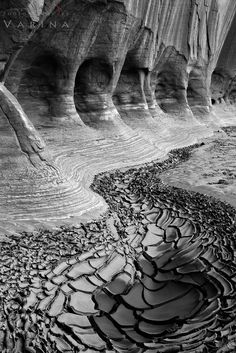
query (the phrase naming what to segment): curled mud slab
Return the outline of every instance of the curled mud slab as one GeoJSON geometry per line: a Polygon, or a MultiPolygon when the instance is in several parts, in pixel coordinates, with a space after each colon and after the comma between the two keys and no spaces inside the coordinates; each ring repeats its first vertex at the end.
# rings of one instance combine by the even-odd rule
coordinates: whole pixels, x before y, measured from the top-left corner
{"type": "Polygon", "coordinates": [[[236,231],[235,220],[236,212],[231,206],[210,197],[168,186],[159,179],[160,173],[188,158],[191,148],[171,152],[170,158],[163,163],[152,163],[139,168],[100,174],[95,179],[92,188],[103,196],[109,205],[109,210],[100,221],[87,223],[73,228],[63,228],[59,231],[26,234],[7,240],[1,244],[1,303],[0,352],[34,353],[115,351],[120,352],[190,352],[194,353],[217,352],[236,352],[236,301],[235,294],[236,280],[235,241],[236,231]]]}

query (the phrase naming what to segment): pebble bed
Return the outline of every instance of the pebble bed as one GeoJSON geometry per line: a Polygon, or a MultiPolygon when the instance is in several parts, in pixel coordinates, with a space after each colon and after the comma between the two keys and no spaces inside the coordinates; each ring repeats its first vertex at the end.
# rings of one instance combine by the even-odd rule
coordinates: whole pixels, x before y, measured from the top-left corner
{"type": "MultiPolygon", "coordinates": [[[[161,173],[187,160],[198,144],[179,150],[173,150],[164,162],[153,162],[139,167],[126,170],[117,170],[97,175],[91,187],[105,199],[109,206],[109,210],[101,219],[74,227],[63,227],[55,231],[42,230],[31,234],[23,233],[20,237],[13,236],[7,241],[0,243],[1,250],[0,267],[0,352],[7,353],[14,349],[16,353],[40,353],[94,351],[107,351],[112,350],[126,352],[180,352],[211,353],[236,352],[236,300],[235,296],[236,276],[236,237],[236,210],[227,204],[207,196],[168,186],[160,180],[161,173]],[[162,283],[168,280],[167,293],[171,292],[172,284],[177,292],[176,297],[169,300],[178,306],[186,300],[186,306],[176,315],[178,319],[173,318],[164,307],[159,307],[149,295],[157,290],[152,287],[161,272],[168,277],[157,280],[162,283]],[[202,304],[201,310],[194,312],[195,303],[190,302],[195,295],[202,304]],[[168,256],[167,264],[160,264],[160,253],[155,249],[162,249],[161,257],[168,256]],[[146,299],[136,299],[144,287],[147,292],[146,299]],[[175,268],[170,270],[170,259],[176,255],[175,268]],[[90,283],[89,290],[85,290],[88,283],[74,284],[82,278],[90,283]],[[199,288],[199,273],[204,273],[204,280],[199,288]],[[211,309],[215,314],[214,318],[207,310],[207,306],[214,305],[211,309]],[[179,296],[182,289],[186,291],[178,304],[179,296]],[[183,288],[175,288],[175,284],[180,281],[183,288]],[[155,316],[164,317],[157,324],[155,316]],[[88,323],[83,325],[77,323],[86,319],[88,323]],[[145,284],[148,278],[153,284],[145,284]],[[175,252],[179,249],[183,249],[184,253],[175,252]],[[209,285],[206,280],[212,278],[209,285]],[[76,315],[77,324],[73,323],[76,315]],[[150,270],[154,265],[155,271],[150,270]]],[[[159,290],[158,294],[162,297],[165,293],[159,290]]]]}

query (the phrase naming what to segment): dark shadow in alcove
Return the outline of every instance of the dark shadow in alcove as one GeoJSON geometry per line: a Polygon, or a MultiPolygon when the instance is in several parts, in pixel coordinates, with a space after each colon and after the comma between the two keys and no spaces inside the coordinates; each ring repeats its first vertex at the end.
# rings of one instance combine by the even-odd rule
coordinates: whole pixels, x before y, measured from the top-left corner
{"type": "Polygon", "coordinates": [[[110,92],[111,90],[112,77],[113,73],[112,66],[108,63],[102,58],[92,58],[87,60],[82,63],[78,70],[75,81],[74,96],[76,108],[79,113],[85,113],[90,111],[99,110],[99,104],[102,103],[102,97],[110,92]]]}
{"type": "Polygon", "coordinates": [[[187,99],[188,103],[190,106],[194,105],[194,101],[195,99],[196,93],[193,88],[190,82],[189,83],[187,89],[187,99]]]}
{"type": "Polygon", "coordinates": [[[128,53],[121,71],[119,77],[115,90],[113,94],[113,102],[117,107],[122,106],[128,104],[133,105],[137,105],[141,103],[146,103],[144,98],[142,89],[143,89],[140,78],[140,73],[141,71],[147,75],[148,71],[146,68],[141,68],[134,55],[132,52],[128,52],[128,53]]]}
{"type": "Polygon", "coordinates": [[[135,68],[130,68],[125,67],[122,71],[115,91],[113,95],[113,100],[115,105],[132,104],[137,104],[141,102],[140,83],[138,72],[135,68]]]}
{"type": "Polygon", "coordinates": [[[181,71],[181,66],[177,67],[175,62],[167,62],[161,67],[157,73],[156,85],[155,94],[157,102],[162,110],[166,113],[178,113],[186,108],[186,98],[185,81],[185,77],[182,69],[181,71]]]}
{"type": "Polygon", "coordinates": [[[216,100],[212,98],[211,101],[212,105],[215,105],[216,104],[216,100]]]}

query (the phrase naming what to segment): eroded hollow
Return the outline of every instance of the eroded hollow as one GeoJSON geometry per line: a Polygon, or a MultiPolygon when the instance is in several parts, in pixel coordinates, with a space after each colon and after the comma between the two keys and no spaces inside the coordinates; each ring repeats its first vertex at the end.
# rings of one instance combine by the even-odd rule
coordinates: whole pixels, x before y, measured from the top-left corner
{"type": "Polygon", "coordinates": [[[164,65],[157,74],[156,97],[158,103],[162,109],[164,111],[168,113],[178,113],[186,108],[186,89],[185,84],[184,75],[182,70],[176,68],[176,63],[169,62],[164,65]]]}
{"type": "Polygon", "coordinates": [[[220,99],[224,97],[226,88],[225,75],[221,72],[215,70],[212,75],[211,84],[211,91],[212,99],[220,99]]]}
{"type": "Polygon", "coordinates": [[[86,60],[80,67],[77,73],[75,81],[75,88],[74,92],[75,102],[76,108],[79,113],[84,113],[98,110],[104,108],[104,104],[105,96],[110,92],[110,86],[112,78],[112,69],[111,65],[101,58],[91,58],[93,59],[86,60]]]}
{"type": "Polygon", "coordinates": [[[140,79],[138,70],[125,64],[124,68],[122,69],[120,77],[115,91],[113,95],[113,100],[115,104],[116,105],[120,106],[128,104],[135,105],[140,104],[138,103],[143,103],[143,99],[140,84],[140,79]]]}
{"type": "Polygon", "coordinates": [[[217,68],[213,73],[212,75],[211,84],[211,90],[212,98],[219,101],[220,102],[225,102],[233,104],[235,104],[236,100],[236,93],[235,76],[234,78],[235,73],[221,68],[217,68]]]}

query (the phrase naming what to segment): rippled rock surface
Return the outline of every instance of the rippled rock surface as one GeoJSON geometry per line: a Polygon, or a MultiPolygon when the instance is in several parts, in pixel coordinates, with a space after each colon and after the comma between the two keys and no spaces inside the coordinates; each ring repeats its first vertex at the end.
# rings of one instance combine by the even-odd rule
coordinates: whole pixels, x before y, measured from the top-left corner
{"type": "Polygon", "coordinates": [[[99,191],[109,204],[110,210],[100,221],[83,224],[76,228],[65,228],[53,233],[44,231],[32,235],[24,234],[19,238],[14,237],[10,243],[2,243],[1,271],[2,291],[0,338],[1,351],[5,353],[13,349],[18,353],[101,351],[134,352],[235,352],[236,317],[235,278],[236,264],[235,257],[236,243],[235,210],[228,205],[200,194],[169,187],[159,180],[161,170],[175,166],[179,158],[186,159],[190,153],[188,148],[181,151],[174,151],[164,163],[155,163],[123,172],[119,171],[98,175],[93,183],[93,189],[99,191]]]}
{"type": "Polygon", "coordinates": [[[98,212],[105,207],[101,200],[91,195],[85,180],[102,171],[143,163],[162,157],[172,149],[187,146],[212,135],[226,123],[235,124],[234,93],[235,22],[236,0],[25,0],[2,0],[0,6],[0,135],[1,142],[0,159],[0,207],[3,223],[0,227],[1,234],[31,230],[42,223],[53,226],[71,217],[78,218],[83,213],[98,212]],[[227,113],[216,114],[221,108],[230,102],[227,113]]]}

